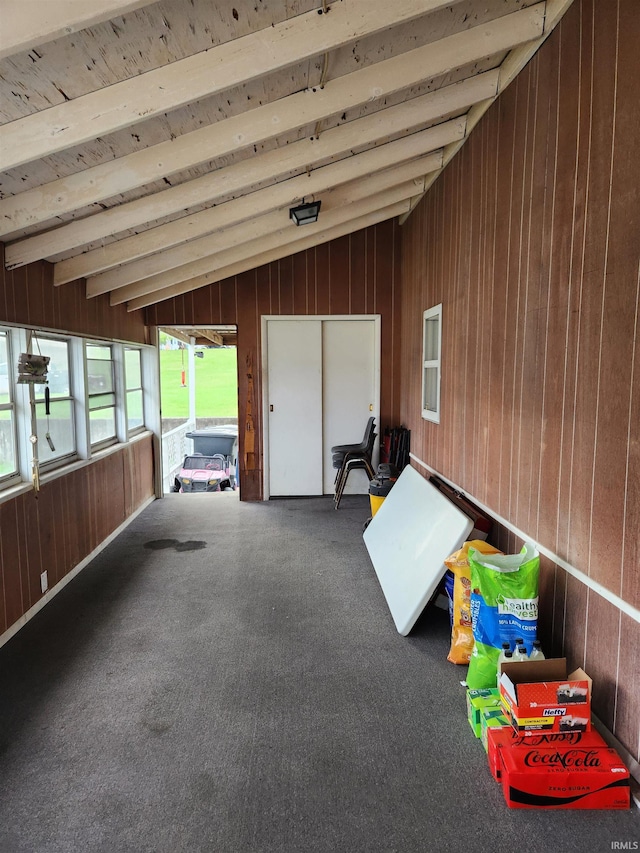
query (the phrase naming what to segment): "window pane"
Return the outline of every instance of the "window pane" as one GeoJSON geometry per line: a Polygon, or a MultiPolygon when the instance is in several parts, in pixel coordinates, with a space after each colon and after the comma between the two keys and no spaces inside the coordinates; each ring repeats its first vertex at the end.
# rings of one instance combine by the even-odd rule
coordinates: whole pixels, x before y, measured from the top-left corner
{"type": "Polygon", "coordinates": [[[0,434],[0,479],[17,473],[17,458],[15,438],[15,416],[11,396],[10,379],[12,368],[10,361],[8,338],[6,333],[2,332],[0,336],[0,407],[0,434]]]}
{"type": "Polygon", "coordinates": [[[111,407],[115,406],[115,394],[111,393],[105,393],[103,394],[96,394],[91,396],[90,403],[90,408],[92,411],[103,407],[111,407]]]}
{"type": "Polygon", "coordinates": [[[61,400],[59,401],[51,401],[48,423],[44,403],[36,403],[36,409],[38,444],[38,456],[41,464],[75,452],[75,436],[73,414],[73,404],[71,400],[61,400]],[[46,432],[49,432],[55,450],[51,450],[46,438],[46,432]]]}
{"type": "Polygon", "coordinates": [[[15,441],[15,433],[13,417],[13,412],[10,410],[0,410],[0,478],[17,472],[17,463],[15,441]]]}
{"type": "Polygon", "coordinates": [[[439,317],[435,316],[426,319],[424,329],[425,338],[424,339],[424,361],[432,361],[438,359],[438,339],[439,317]]]}
{"type": "Polygon", "coordinates": [[[437,411],[438,405],[437,387],[438,371],[438,367],[429,367],[424,369],[424,387],[423,391],[424,399],[424,409],[431,411],[437,411]]]}
{"type": "Polygon", "coordinates": [[[35,385],[33,390],[36,401],[36,415],[38,443],[37,448],[39,462],[44,463],[72,455],[76,452],[74,412],[74,402],[71,395],[70,360],[70,345],[68,340],[60,340],[34,336],[31,351],[49,357],[47,377],[47,385],[35,385]],[[46,386],[50,393],[50,413],[47,419],[44,402],[46,386]],[[46,439],[47,431],[55,448],[52,450],[46,439]]]}
{"type": "Polygon", "coordinates": [[[132,430],[144,425],[143,408],[143,394],[142,390],[136,390],[127,392],[127,426],[128,430],[132,430]]]}
{"type": "MultiPolygon", "coordinates": [[[[51,397],[70,397],[68,342],[43,338],[34,338],[32,346],[32,352],[39,353],[50,358],[47,377],[51,397]]],[[[35,399],[44,399],[44,385],[34,385],[35,399]]]]}
{"type": "Polygon", "coordinates": [[[111,348],[109,345],[87,344],[87,357],[91,359],[107,361],[111,361],[112,357],[111,352],[111,348]]]}
{"type": "Polygon", "coordinates": [[[139,350],[133,349],[125,349],[125,381],[127,390],[139,388],[142,386],[141,375],[141,354],[139,350]]]}
{"type": "Polygon", "coordinates": [[[90,441],[92,445],[115,437],[116,433],[115,418],[115,407],[108,409],[104,409],[90,413],[90,441]]]}
{"type": "Polygon", "coordinates": [[[10,403],[9,384],[9,363],[7,336],[3,332],[0,336],[0,405],[10,403]]]}
{"type": "Polygon", "coordinates": [[[116,421],[114,377],[112,355],[112,349],[109,345],[87,344],[86,349],[87,380],[89,396],[90,422],[89,436],[91,445],[108,441],[116,437],[116,421]]]}
{"type": "Polygon", "coordinates": [[[113,378],[112,362],[98,359],[88,358],[87,361],[88,383],[88,390],[90,395],[99,394],[102,392],[110,392],[114,391],[113,378]]]}

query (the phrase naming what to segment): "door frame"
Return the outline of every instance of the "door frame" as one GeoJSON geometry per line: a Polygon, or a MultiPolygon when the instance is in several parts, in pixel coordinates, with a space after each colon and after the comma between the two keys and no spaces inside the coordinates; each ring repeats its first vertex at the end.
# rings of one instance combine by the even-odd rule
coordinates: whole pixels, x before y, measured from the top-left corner
{"type": "Polygon", "coordinates": [[[374,342],[375,347],[374,356],[374,397],[372,414],[376,419],[377,431],[380,435],[381,332],[381,314],[334,314],[312,315],[304,315],[261,315],[261,336],[262,408],[263,497],[265,501],[270,499],[270,482],[269,473],[270,469],[269,450],[269,406],[267,332],[267,325],[269,321],[307,321],[311,322],[326,321],[374,321],[374,342]]]}

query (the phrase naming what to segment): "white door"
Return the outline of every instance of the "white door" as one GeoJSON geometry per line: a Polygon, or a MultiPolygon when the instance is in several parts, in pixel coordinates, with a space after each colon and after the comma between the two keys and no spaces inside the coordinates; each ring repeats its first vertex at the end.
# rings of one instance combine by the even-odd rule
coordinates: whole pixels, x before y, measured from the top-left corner
{"type": "MultiPolygon", "coordinates": [[[[265,410],[268,492],[270,496],[317,495],[333,493],[335,470],[332,466],[331,447],[336,444],[361,442],[367,419],[372,415],[379,419],[379,319],[369,318],[265,318],[264,332],[266,367],[265,410]]],[[[347,493],[367,493],[368,481],[364,471],[355,470],[349,475],[347,493]]]]}
{"type": "MultiPolygon", "coordinates": [[[[333,493],[336,470],[332,466],[331,447],[338,444],[357,443],[362,440],[366,424],[370,415],[376,415],[377,405],[376,372],[376,325],[374,320],[328,320],[323,322],[323,418],[324,494],[333,493]]],[[[368,493],[369,483],[365,471],[356,469],[349,474],[345,493],[368,493]]]]}
{"type": "Polygon", "coordinates": [[[267,322],[267,374],[269,491],[271,496],[306,495],[321,495],[323,491],[322,427],[322,325],[320,321],[288,320],[267,322]]]}

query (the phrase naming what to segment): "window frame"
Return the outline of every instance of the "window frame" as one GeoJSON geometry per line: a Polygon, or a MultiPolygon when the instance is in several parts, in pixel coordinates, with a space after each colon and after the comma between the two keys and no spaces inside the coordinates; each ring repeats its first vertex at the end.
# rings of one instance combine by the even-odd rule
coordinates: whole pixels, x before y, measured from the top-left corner
{"type": "Polygon", "coordinates": [[[122,349],[123,355],[123,363],[124,377],[123,386],[124,426],[127,438],[134,436],[142,432],[146,429],[145,407],[145,393],[143,376],[144,372],[143,359],[143,351],[141,347],[125,344],[122,349]],[[142,410],[142,424],[132,427],[129,426],[129,395],[132,393],[139,393],[140,395],[142,410]],[[130,350],[138,353],[139,386],[129,388],[127,374],[127,354],[130,350]]]}
{"type": "MultiPolygon", "coordinates": [[[[7,386],[10,390],[2,402],[3,419],[7,421],[6,442],[7,457],[15,470],[0,476],[0,504],[15,494],[16,489],[26,491],[34,488],[32,434],[37,431],[38,468],[42,482],[57,477],[118,447],[136,441],[148,431],[159,437],[161,430],[159,399],[159,370],[157,345],[111,339],[92,338],[59,330],[40,327],[14,325],[5,321],[0,323],[3,359],[5,341],[7,353],[7,386]],[[50,402],[67,401],[70,407],[62,412],[60,443],[56,439],[56,412],[52,406],[52,437],[57,448],[64,447],[65,452],[53,453],[54,458],[41,459],[50,455],[46,440],[46,419],[44,415],[44,386],[17,382],[17,367],[19,354],[41,350],[59,362],[59,374],[63,373],[61,351],[52,352],[45,349],[47,340],[65,342],[69,383],[64,388],[49,365],[50,402]],[[87,346],[108,347],[113,390],[108,391],[92,382],[94,395],[110,394],[113,403],[99,407],[110,409],[115,421],[115,435],[90,444],[91,433],[88,356],[96,356],[87,346]],[[128,350],[138,351],[140,375],[135,377],[130,390],[141,397],[143,423],[128,430],[125,360],[128,350]],[[66,427],[70,416],[73,440],[69,441],[66,427]],[[51,391],[51,379],[56,393],[51,391]],[[10,412],[11,426],[6,413],[10,412]],[[8,442],[13,435],[13,446],[8,442]]],[[[140,416],[140,399],[130,398],[132,409],[140,416]]]]}
{"type": "Polygon", "coordinates": [[[119,397],[119,385],[117,377],[118,367],[116,344],[110,341],[87,340],[84,343],[84,359],[86,402],[87,443],[92,453],[113,445],[120,441],[119,417],[122,403],[119,397]],[[103,361],[111,365],[111,378],[112,390],[89,391],[89,361],[103,361]],[[112,435],[93,441],[91,434],[91,413],[105,410],[113,410],[114,431],[112,435]],[[110,359],[99,359],[89,358],[89,347],[104,348],[109,349],[110,359]],[[92,398],[104,396],[109,394],[113,395],[113,403],[108,405],[99,405],[93,408],[91,404],[92,398]]]}
{"type": "Polygon", "coordinates": [[[13,458],[14,470],[4,474],[0,474],[0,489],[4,489],[21,482],[20,459],[20,451],[18,435],[18,411],[16,403],[15,384],[15,378],[11,368],[14,362],[11,329],[4,327],[0,327],[0,335],[4,337],[6,346],[7,368],[7,385],[8,403],[0,403],[0,412],[9,411],[11,424],[10,433],[13,443],[13,458]]]}
{"type": "MultiPolygon", "coordinates": [[[[63,396],[56,396],[50,393],[50,403],[70,401],[71,407],[71,421],[73,428],[73,450],[43,461],[38,451],[38,465],[41,475],[74,462],[79,458],[78,433],[78,420],[77,415],[78,401],[77,396],[74,392],[74,359],[73,355],[74,343],[71,337],[63,335],[57,335],[37,330],[33,330],[27,334],[27,345],[30,352],[39,351],[41,342],[48,340],[65,343],[66,348],[68,376],[68,394],[63,396]]],[[[35,385],[31,386],[34,394],[33,399],[36,425],[38,418],[38,407],[44,405],[44,399],[37,400],[36,396],[43,386],[35,385]]],[[[45,435],[38,434],[38,449],[45,440],[45,435]]],[[[31,405],[31,399],[29,395],[29,405],[31,405]]]]}
{"type": "Polygon", "coordinates": [[[421,386],[421,415],[424,420],[439,424],[441,411],[441,364],[442,342],[442,302],[424,311],[422,317],[422,336],[423,340],[422,353],[421,386]],[[435,408],[431,408],[427,399],[427,371],[436,370],[435,408]],[[434,318],[437,319],[437,327],[436,358],[427,358],[427,355],[432,355],[432,331],[434,318]]]}

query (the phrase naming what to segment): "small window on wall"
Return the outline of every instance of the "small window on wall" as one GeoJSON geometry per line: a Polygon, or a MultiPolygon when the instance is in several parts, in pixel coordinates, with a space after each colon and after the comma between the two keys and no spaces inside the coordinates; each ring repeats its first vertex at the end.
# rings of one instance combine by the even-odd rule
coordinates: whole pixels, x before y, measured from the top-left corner
{"type": "Polygon", "coordinates": [[[56,339],[33,335],[30,351],[49,357],[47,385],[33,385],[37,426],[39,463],[43,466],[74,456],[76,452],[74,399],[71,392],[70,355],[70,342],[65,339],[56,339]],[[46,387],[49,392],[49,403],[47,407],[45,394],[46,387]]]}
{"type": "Polygon", "coordinates": [[[15,408],[13,400],[13,392],[12,363],[8,334],[0,329],[0,486],[10,485],[12,480],[18,476],[18,467],[16,443],[16,431],[15,408]]]}
{"type": "Polygon", "coordinates": [[[423,358],[422,381],[422,418],[436,423],[440,422],[440,391],[441,369],[441,333],[442,305],[441,304],[423,312],[423,358]]]}
{"type": "Polygon", "coordinates": [[[105,344],[86,344],[86,351],[87,387],[88,391],[90,444],[93,448],[111,443],[116,440],[116,401],[114,377],[114,368],[112,346],[105,344]]]}
{"type": "Polygon", "coordinates": [[[140,349],[124,348],[126,400],[127,428],[128,435],[144,428],[143,392],[142,385],[141,354],[140,349]]]}

